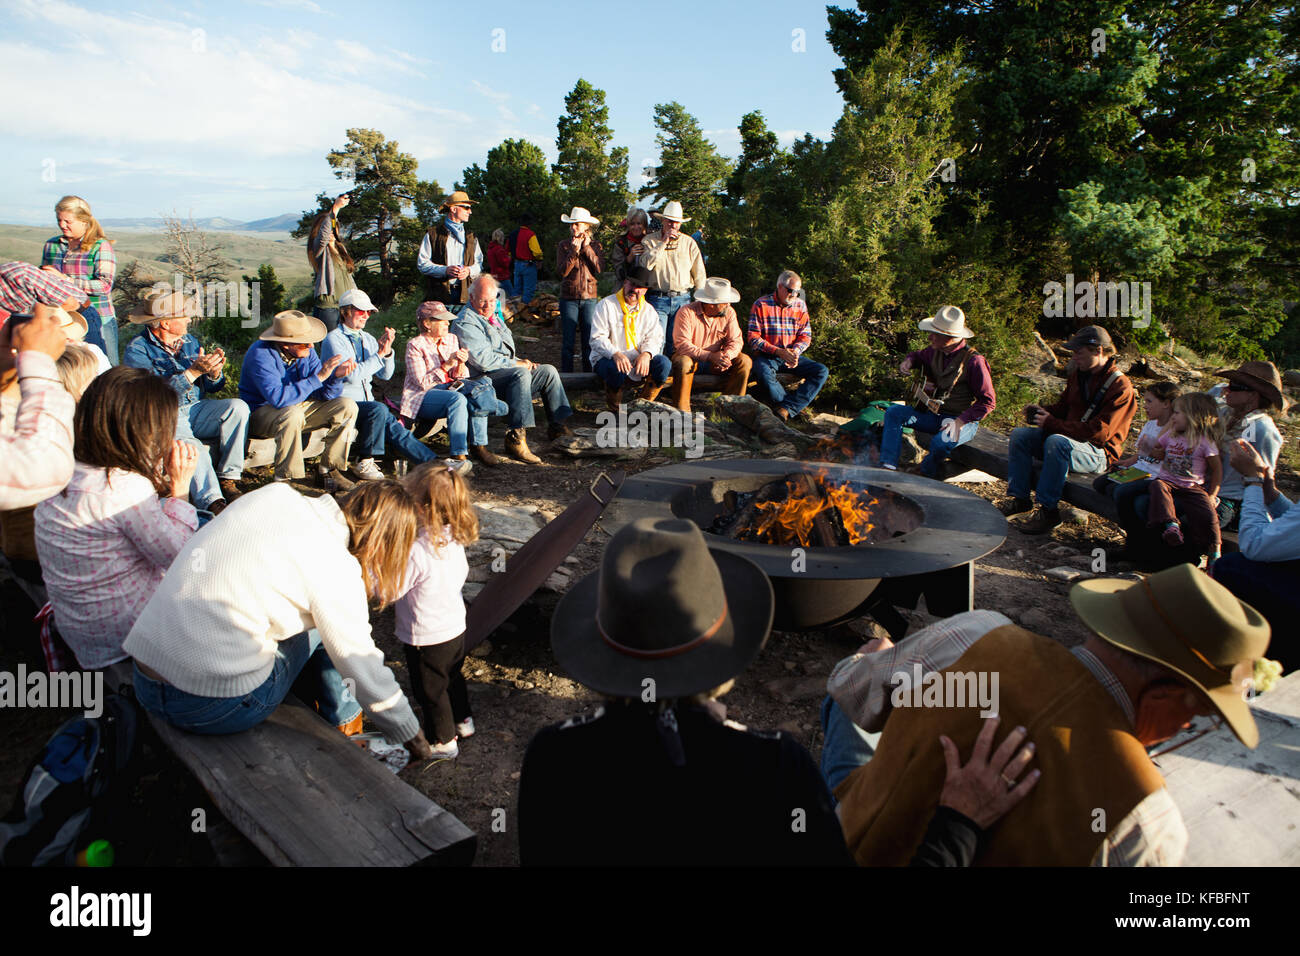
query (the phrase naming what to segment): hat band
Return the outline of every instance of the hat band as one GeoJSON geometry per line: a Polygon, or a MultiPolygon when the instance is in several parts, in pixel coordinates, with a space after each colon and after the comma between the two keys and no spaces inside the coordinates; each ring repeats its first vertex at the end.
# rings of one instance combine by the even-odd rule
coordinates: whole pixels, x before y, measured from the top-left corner
{"type": "Polygon", "coordinates": [[[1200,661],[1212,670],[1219,674],[1224,675],[1231,681],[1231,672],[1225,672],[1219,667],[1212,663],[1199,651],[1190,642],[1166,614],[1151,588],[1147,578],[1142,578],[1142,584],[1152,607],[1173,636],[1200,661]]]}
{"type": "Polygon", "coordinates": [[[723,608],[717,620],[701,634],[684,644],[660,650],[647,650],[630,647],[620,643],[608,634],[598,616],[596,620],[597,628],[603,641],[610,647],[623,654],[640,659],[663,659],[672,657],[694,648],[716,635],[727,617],[728,610],[724,596],[723,608]]]}

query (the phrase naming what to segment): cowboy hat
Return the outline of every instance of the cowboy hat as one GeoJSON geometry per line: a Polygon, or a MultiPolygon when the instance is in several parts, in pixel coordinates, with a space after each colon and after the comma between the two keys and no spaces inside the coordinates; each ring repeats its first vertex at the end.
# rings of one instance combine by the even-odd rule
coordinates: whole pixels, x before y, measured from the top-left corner
{"type": "Polygon", "coordinates": [[[260,340],[297,344],[313,344],[321,341],[327,335],[327,328],[323,322],[298,310],[288,310],[275,314],[271,326],[258,336],[260,340]]]}
{"type": "Polygon", "coordinates": [[[1243,385],[1259,393],[1268,406],[1279,410],[1285,408],[1285,399],[1282,389],[1282,381],[1279,371],[1270,361],[1249,361],[1244,363],[1237,369],[1222,369],[1216,372],[1214,376],[1225,378],[1233,383],[1243,385]]]}
{"type": "Polygon", "coordinates": [[[60,307],[53,307],[52,312],[59,321],[61,327],[69,341],[83,341],[88,331],[88,321],[77,311],[66,311],[60,307]]]}
{"type": "Polygon", "coordinates": [[[576,681],[601,693],[636,699],[651,689],[657,700],[685,697],[716,688],[746,669],[764,645],[773,619],[774,599],[772,586],[760,568],[744,557],[709,549],[698,526],[683,519],[641,518],[621,528],[607,544],[599,570],[586,576],[566,593],[553,614],[551,633],[554,656],[576,681]]]}
{"type": "Polygon", "coordinates": [[[633,265],[626,268],[624,275],[624,280],[632,283],[635,288],[650,288],[653,282],[652,276],[650,272],[645,266],[639,265],[633,265]]]}
{"type": "Polygon", "coordinates": [[[1236,598],[1226,587],[1188,564],[1182,564],[1135,582],[1113,578],[1095,579],[1075,584],[1070,593],[1071,602],[1082,621],[1102,639],[1113,646],[1166,667],[1200,690],[1227,722],[1238,738],[1251,749],[1258,745],[1259,733],[1244,696],[1244,683],[1253,673],[1253,661],[1266,654],[1272,629],[1260,612],[1236,598]]]}
{"type": "Polygon", "coordinates": [[[560,215],[561,222],[570,224],[573,223],[586,223],[590,225],[599,225],[600,221],[592,216],[586,208],[574,206],[568,215],[560,215]]]}
{"type": "Polygon", "coordinates": [[[725,278],[711,277],[694,290],[694,300],[709,304],[717,304],[732,303],[740,301],[741,296],[725,278]]]}
{"type": "Polygon", "coordinates": [[[937,310],[935,315],[924,319],[918,323],[921,330],[951,337],[966,338],[971,338],[975,334],[966,327],[964,313],[958,306],[944,306],[937,310]]]}
{"type": "Polygon", "coordinates": [[[654,214],[659,218],[681,223],[683,222],[690,221],[690,217],[683,217],[682,213],[683,211],[681,203],[677,201],[671,201],[666,203],[663,209],[654,214]]]}
{"type": "Polygon", "coordinates": [[[445,209],[454,205],[474,205],[477,201],[471,200],[464,191],[458,190],[448,196],[443,202],[440,208],[445,209]]]}
{"type": "Polygon", "coordinates": [[[146,291],[133,311],[128,314],[129,321],[134,324],[152,324],[159,321],[175,318],[192,318],[200,314],[198,301],[194,297],[185,295],[181,292],[162,289],[151,289],[146,291]]]}

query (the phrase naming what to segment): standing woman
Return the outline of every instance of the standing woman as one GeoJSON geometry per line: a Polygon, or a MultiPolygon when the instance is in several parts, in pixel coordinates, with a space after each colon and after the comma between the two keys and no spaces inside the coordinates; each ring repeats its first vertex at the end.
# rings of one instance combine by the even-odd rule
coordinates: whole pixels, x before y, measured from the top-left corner
{"type": "Polygon", "coordinates": [[[351,201],[348,193],[337,197],[330,208],[318,216],[310,228],[308,235],[307,254],[310,266],[314,274],[313,288],[314,302],[313,315],[322,321],[331,333],[339,324],[339,300],[344,293],[356,287],[353,277],[355,263],[338,233],[337,214],[351,201]]]}
{"type": "Polygon", "coordinates": [[[624,220],[627,231],[616,239],[611,264],[614,269],[616,277],[620,282],[626,277],[626,270],[636,264],[637,257],[644,252],[643,240],[648,230],[648,216],[645,210],[632,206],[624,220]]]}
{"type": "Polygon", "coordinates": [[[70,195],[62,198],[55,208],[60,235],[47,240],[42,253],[41,268],[63,274],[88,295],[90,305],[100,316],[105,352],[113,366],[119,362],[119,343],[117,322],[112,302],[112,289],[116,272],[116,259],[112,246],[84,199],[70,195]]]}
{"type": "Polygon", "coordinates": [[[586,208],[573,207],[569,215],[562,215],[560,220],[570,226],[570,237],[557,246],[557,271],[561,282],[559,302],[562,337],[561,372],[572,372],[575,330],[579,331],[582,371],[590,372],[589,341],[593,315],[598,295],[597,281],[602,268],[602,248],[592,236],[591,228],[599,223],[586,208]]]}

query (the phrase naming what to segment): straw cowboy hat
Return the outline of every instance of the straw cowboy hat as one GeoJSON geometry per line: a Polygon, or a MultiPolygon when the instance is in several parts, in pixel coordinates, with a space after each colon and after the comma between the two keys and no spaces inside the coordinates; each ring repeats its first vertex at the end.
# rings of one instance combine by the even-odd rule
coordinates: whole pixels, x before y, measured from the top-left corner
{"type": "Polygon", "coordinates": [[[83,341],[88,331],[88,321],[77,311],[66,311],[60,307],[55,307],[50,310],[59,321],[61,327],[69,341],[83,341]]]}
{"type": "Polygon", "coordinates": [[[267,341],[297,344],[314,344],[323,340],[327,333],[327,328],[323,322],[298,310],[287,310],[276,314],[270,327],[260,334],[259,339],[267,341]]]}
{"type": "Polygon", "coordinates": [[[580,580],[561,600],[553,616],[551,632],[554,656],[576,681],[608,695],[639,699],[650,686],[657,700],[679,698],[711,690],[745,670],[763,647],[772,623],[774,604],[773,588],[761,569],[748,559],[708,548],[698,525],[682,519],[641,518],[621,528],[607,544],[599,570],[580,580]]]}
{"type": "Polygon", "coordinates": [[[967,328],[964,313],[958,306],[944,306],[937,310],[935,315],[924,319],[918,323],[921,330],[951,337],[966,338],[971,338],[975,334],[967,328]]]}
{"type": "Polygon", "coordinates": [[[1245,698],[1245,683],[1253,673],[1253,662],[1264,655],[1269,645],[1271,626],[1258,611],[1236,598],[1226,587],[1188,564],[1182,564],[1135,582],[1111,578],[1090,580],[1074,585],[1069,597],[1080,619],[1102,639],[1123,650],[1165,666],[1202,691],[1240,740],[1252,749],[1258,744],[1259,733],[1245,698]]]}
{"type": "Polygon", "coordinates": [[[671,201],[666,203],[663,209],[655,213],[658,218],[665,219],[681,223],[683,222],[690,221],[690,217],[683,217],[682,213],[683,211],[681,203],[677,201],[671,201]]]}
{"type": "Polygon", "coordinates": [[[152,324],[159,321],[175,318],[192,318],[200,314],[199,304],[194,297],[185,295],[178,291],[173,292],[157,289],[147,290],[133,311],[128,314],[129,321],[134,324],[152,324]]]}
{"type": "Polygon", "coordinates": [[[443,202],[440,208],[445,209],[454,205],[464,205],[471,206],[477,203],[477,201],[471,200],[464,191],[457,190],[448,196],[443,202]]]}
{"type": "Polygon", "coordinates": [[[733,288],[727,279],[718,277],[710,277],[694,291],[694,300],[709,304],[721,304],[739,302],[741,297],[738,291],[733,288]]]}
{"type": "Polygon", "coordinates": [[[574,206],[568,215],[560,215],[561,222],[568,224],[575,223],[585,223],[591,225],[599,225],[600,221],[592,216],[586,208],[574,206]]]}
{"type": "Polygon", "coordinates": [[[1225,378],[1235,384],[1243,385],[1258,392],[1267,406],[1281,410],[1285,408],[1285,398],[1282,388],[1282,381],[1279,371],[1270,361],[1250,361],[1244,363],[1237,369],[1222,369],[1216,372],[1214,376],[1225,378]]]}

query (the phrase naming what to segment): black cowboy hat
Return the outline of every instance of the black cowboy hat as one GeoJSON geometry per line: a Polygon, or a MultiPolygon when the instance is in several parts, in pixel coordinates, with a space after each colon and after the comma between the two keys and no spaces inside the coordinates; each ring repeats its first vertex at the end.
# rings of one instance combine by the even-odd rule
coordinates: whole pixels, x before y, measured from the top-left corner
{"type": "Polygon", "coordinates": [[[711,690],[742,672],[763,648],[773,620],[774,596],[770,582],[760,568],[748,559],[708,548],[699,527],[686,520],[642,518],[623,527],[607,544],[599,570],[583,578],[561,599],[552,619],[551,633],[554,656],[577,682],[610,696],[640,698],[651,687],[656,699],[680,698],[711,690]]]}

